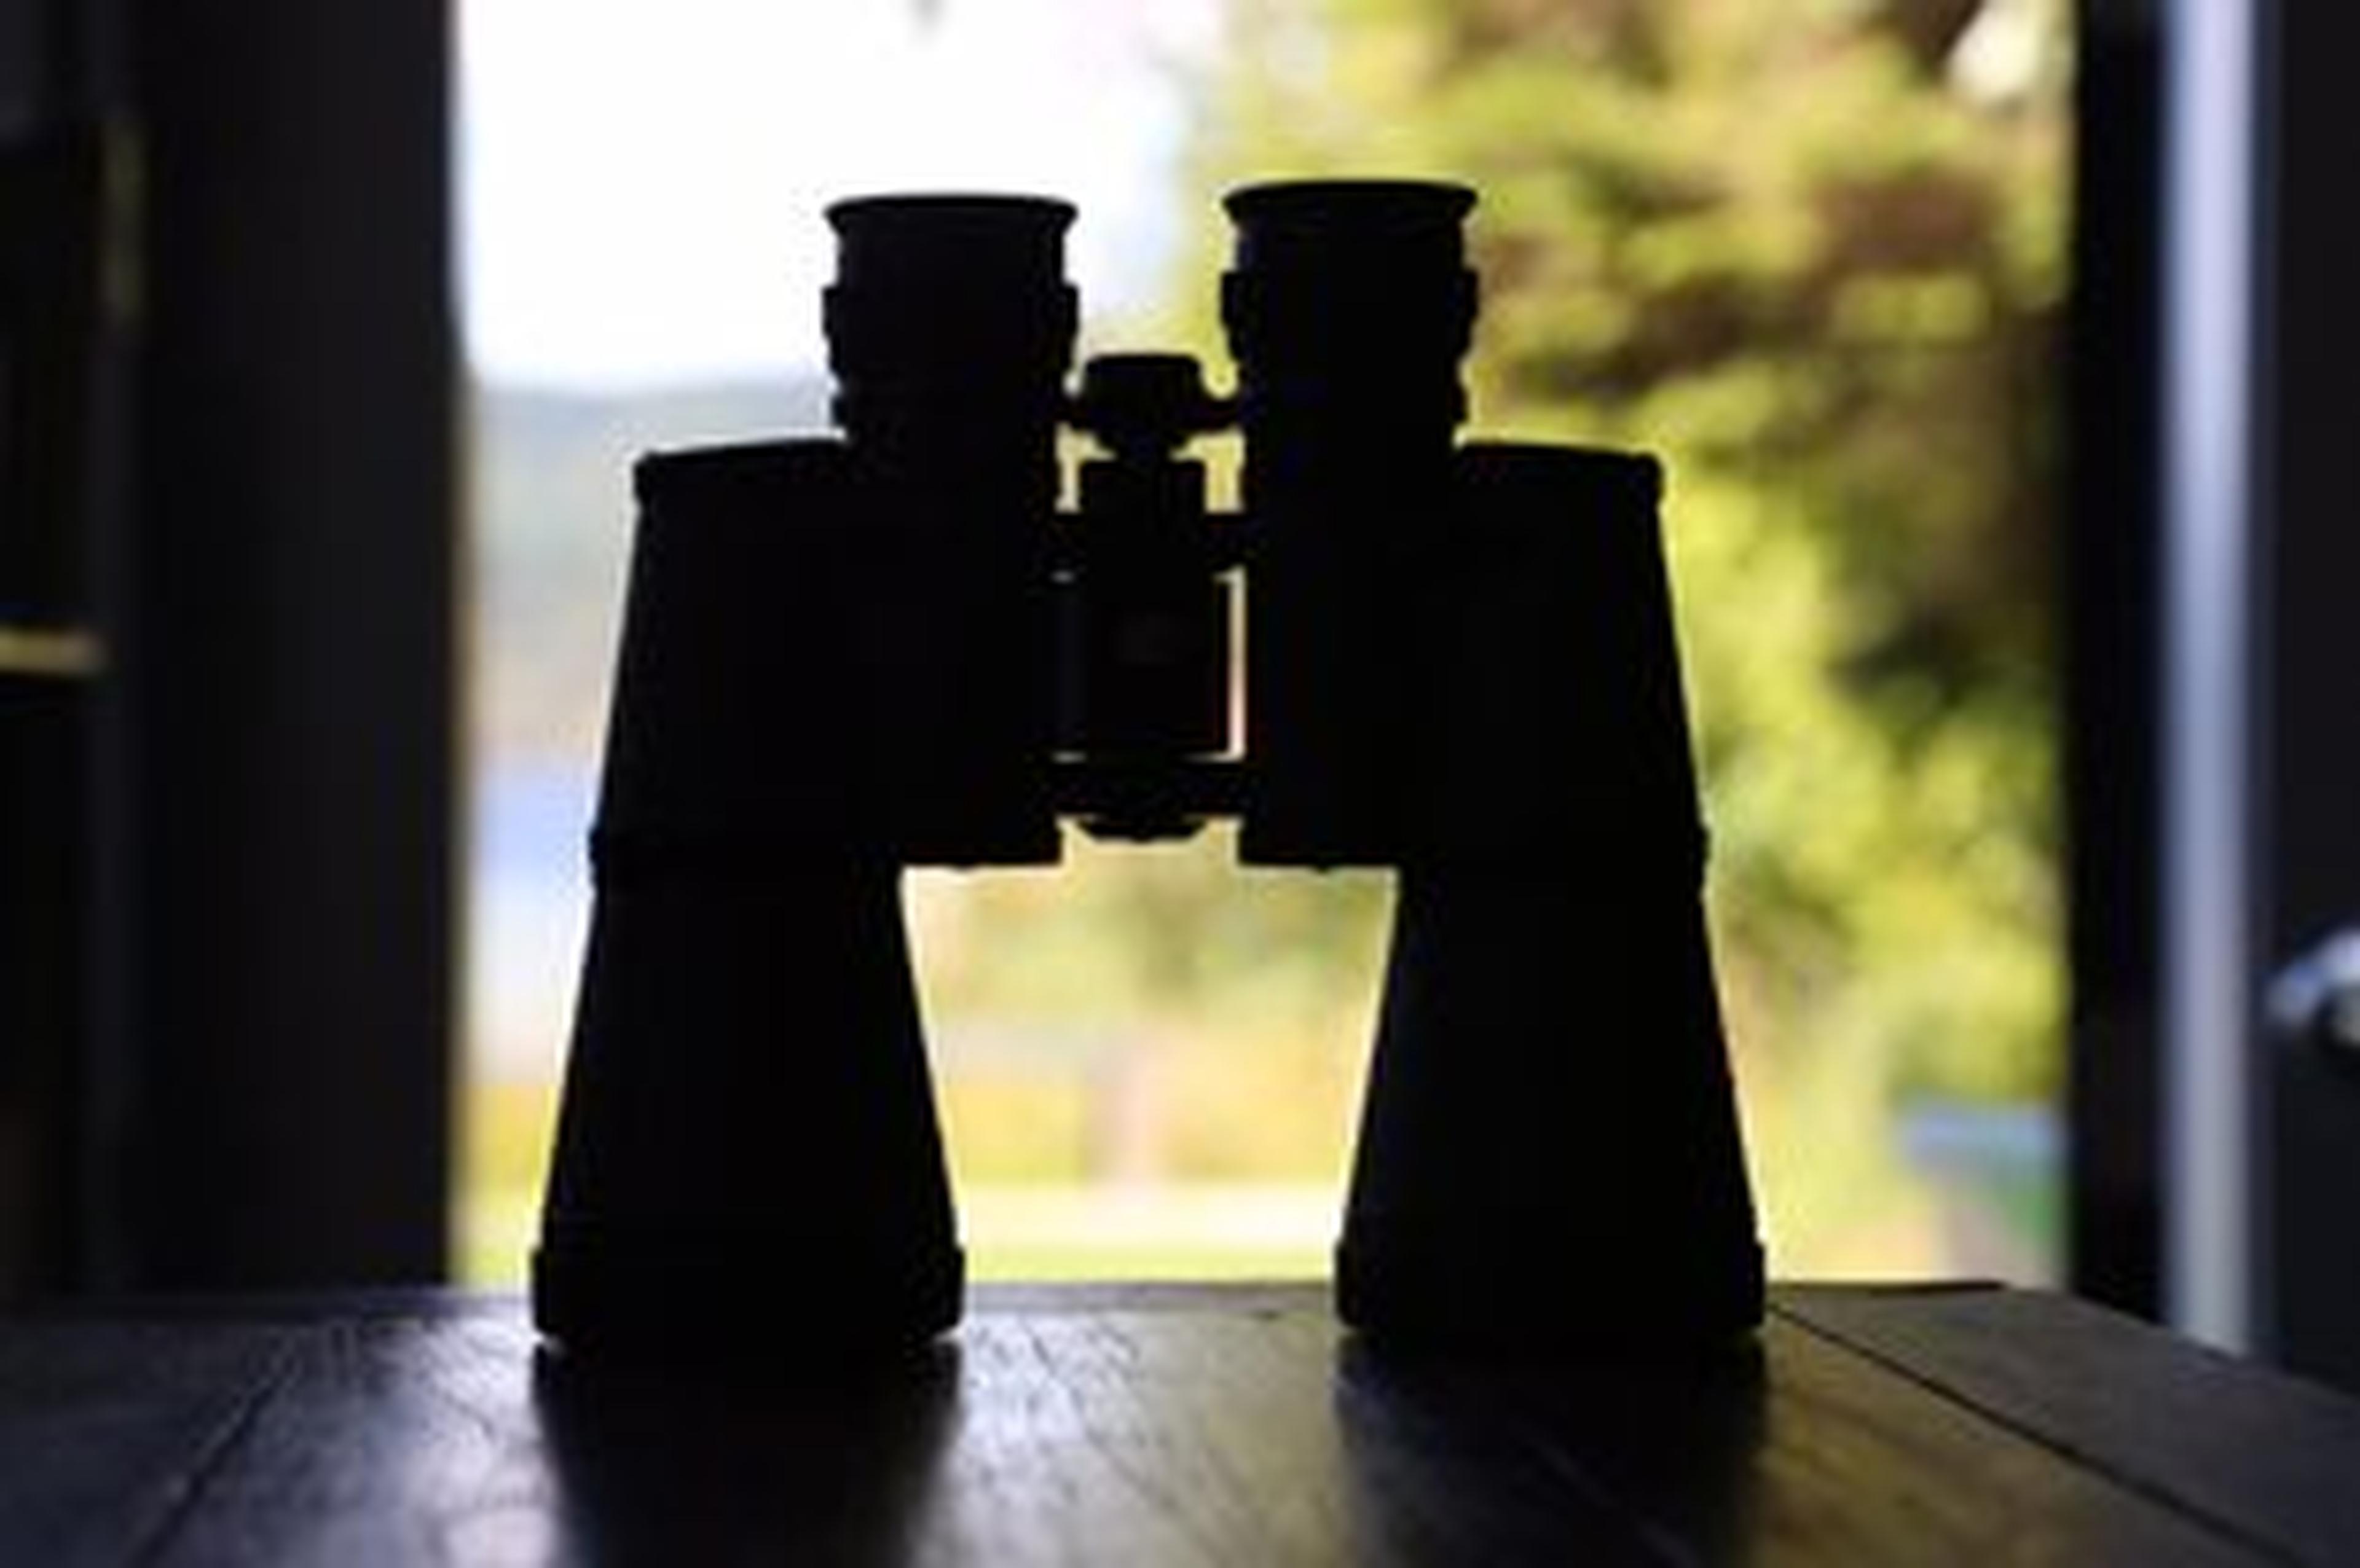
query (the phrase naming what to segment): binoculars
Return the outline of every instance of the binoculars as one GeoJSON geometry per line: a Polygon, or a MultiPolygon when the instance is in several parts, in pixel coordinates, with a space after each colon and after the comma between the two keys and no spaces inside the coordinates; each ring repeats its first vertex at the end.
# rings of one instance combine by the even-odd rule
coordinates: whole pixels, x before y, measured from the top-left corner
{"type": "Polygon", "coordinates": [[[1656,517],[1660,472],[1648,457],[1568,447],[1457,441],[1477,290],[1460,234],[1474,194],[1448,184],[1374,180],[1262,184],[1228,196],[1236,249],[1220,294],[1238,388],[1217,398],[1185,355],[1105,355],[1067,388],[1077,298],[1062,276],[1065,203],[1003,195],[866,197],[832,207],[839,270],[824,300],[840,434],[646,456],[592,854],[595,896],[532,1289],[538,1327],[567,1350],[921,1343],[957,1321],[965,1279],[897,893],[901,868],[1054,863],[1062,817],[1103,838],[1164,839],[1234,815],[1240,859],[1266,866],[1395,868],[1394,934],[1335,1274],[1339,1315],[1375,1339],[1524,1351],[1610,1336],[1676,1344],[1737,1335],[1759,1321],[1763,1275],[1700,902],[1705,847],[1656,517]],[[1240,509],[1212,514],[1191,439],[1234,427],[1243,437],[1240,509]],[[1071,515],[1058,513],[1060,428],[1092,437],[1071,515]]]}

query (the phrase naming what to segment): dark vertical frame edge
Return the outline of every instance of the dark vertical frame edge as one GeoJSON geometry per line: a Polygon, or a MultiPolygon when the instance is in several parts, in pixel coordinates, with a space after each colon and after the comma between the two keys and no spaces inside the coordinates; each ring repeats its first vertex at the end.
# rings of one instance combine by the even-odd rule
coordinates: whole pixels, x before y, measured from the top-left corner
{"type": "Polygon", "coordinates": [[[142,290],[134,394],[136,491],[109,578],[120,678],[113,736],[115,1035],[122,1060],[120,1159],[128,1212],[115,1283],[143,1289],[269,1288],[438,1279],[447,1268],[453,980],[456,950],[455,350],[449,254],[449,19],[444,9],[375,0],[326,11],[291,0],[265,0],[227,21],[160,0],[125,0],[129,94],[143,148],[142,290]]]}
{"type": "Polygon", "coordinates": [[[2068,501],[2059,550],[2064,591],[2061,724],[2069,986],[2066,1207],[2067,1279],[2075,1290],[2140,1316],[2158,1316],[2161,1302],[2159,950],[2161,498],[2158,485],[2161,211],[2161,0],[2078,0],[2070,309],[2067,332],[2068,501]]]}

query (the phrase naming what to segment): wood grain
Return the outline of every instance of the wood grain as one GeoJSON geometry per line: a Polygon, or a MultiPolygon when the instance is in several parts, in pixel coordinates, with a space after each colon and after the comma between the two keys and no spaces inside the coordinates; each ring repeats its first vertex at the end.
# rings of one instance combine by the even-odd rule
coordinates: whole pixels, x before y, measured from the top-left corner
{"type": "Polygon", "coordinates": [[[2311,1563],[2360,1563],[2360,1404],[2332,1390],[2205,1349],[2092,1303],[2060,1295],[2001,1290],[1797,1288],[1781,1292],[1780,1310],[1789,1319],[1983,1414],[1992,1421],[2032,1435],[2069,1458],[2208,1521],[2220,1531],[2311,1563]]]}
{"type": "Polygon", "coordinates": [[[429,1297],[245,1305],[240,1313],[0,1324],[0,1563],[2191,1563],[2355,1560],[2322,1478],[2349,1459],[2358,1408],[2047,1296],[1787,1290],[1754,1351],[1685,1365],[1560,1359],[1512,1367],[1403,1359],[1339,1334],[1315,1287],[987,1288],[957,1337],[895,1367],[606,1371],[541,1356],[517,1301],[429,1297]],[[2147,1408],[2184,1428],[2171,1444],[2130,1432],[2126,1416],[2147,1408]],[[2103,1396],[2060,1393],[2069,1367],[2108,1380],[2103,1396]]]}
{"type": "Polygon", "coordinates": [[[202,1498],[208,1476],[244,1443],[248,1423],[290,1373],[295,1363],[287,1332],[233,1323],[42,1323],[10,1324],[0,1335],[0,1562],[64,1567],[139,1562],[172,1537],[202,1498]]]}

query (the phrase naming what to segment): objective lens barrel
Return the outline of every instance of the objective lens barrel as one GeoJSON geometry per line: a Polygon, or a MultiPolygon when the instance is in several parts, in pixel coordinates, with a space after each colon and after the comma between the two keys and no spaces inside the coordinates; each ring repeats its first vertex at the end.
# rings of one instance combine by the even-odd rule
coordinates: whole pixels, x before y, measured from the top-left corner
{"type": "Polygon", "coordinates": [[[1383,1002],[1336,1272],[1339,1312],[1371,1334],[1463,1347],[1546,1348],[1632,1340],[1692,1346],[1741,1336],[1760,1320],[1764,1275],[1701,899],[1704,844],[1668,587],[1659,548],[1656,464],[1633,453],[1479,442],[1459,453],[1460,548],[1441,582],[1450,608],[1429,637],[1444,711],[1420,759],[1422,818],[1401,866],[1383,1002]]]}
{"type": "Polygon", "coordinates": [[[868,811],[861,694],[847,678],[852,589],[849,454],[837,441],[785,441],[650,457],[637,471],[639,510],[593,849],[595,893],[534,1274],[535,1322],[571,1352],[676,1355],[683,1343],[768,1358],[818,1347],[920,1343],[956,1320],[963,1271],[896,895],[899,872],[868,811]]]}

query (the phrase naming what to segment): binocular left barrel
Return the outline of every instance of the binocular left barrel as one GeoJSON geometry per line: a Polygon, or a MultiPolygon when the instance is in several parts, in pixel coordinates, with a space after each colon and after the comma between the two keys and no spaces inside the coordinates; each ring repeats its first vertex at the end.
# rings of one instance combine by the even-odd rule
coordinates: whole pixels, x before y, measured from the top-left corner
{"type": "Polygon", "coordinates": [[[889,811],[898,851],[911,863],[1038,864],[1058,857],[1048,773],[1053,728],[1050,541],[1058,490],[1057,432],[1078,317],[1076,291],[1063,276],[1063,237],[1076,212],[1065,202],[1026,197],[918,196],[849,200],[828,210],[839,241],[838,276],[823,299],[836,411],[858,485],[862,550],[876,568],[865,588],[869,634],[861,650],[880,724],[879,771],[869,782],[889,811]]]}
{"type": "Polygon", "coordinates": [[[799,441],[645,459],[636,474],[639,513],[593,848],[595,895],[533,1283],[536,1323],[567,1347],[678,1354],[683,1345],[899,1344],[933,1336],[957,1320],[964,1279],[898,898],[900,863],[876,847],[876,803],[862,790],[869,703],[839,672],[858,588],[843,534],[852,527],[847,455],[839,443],[799,441]]]}

